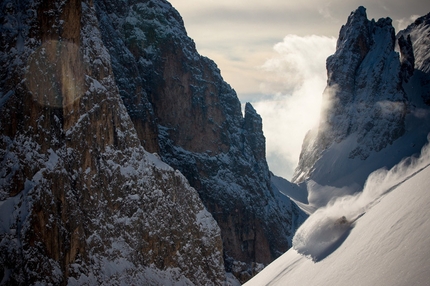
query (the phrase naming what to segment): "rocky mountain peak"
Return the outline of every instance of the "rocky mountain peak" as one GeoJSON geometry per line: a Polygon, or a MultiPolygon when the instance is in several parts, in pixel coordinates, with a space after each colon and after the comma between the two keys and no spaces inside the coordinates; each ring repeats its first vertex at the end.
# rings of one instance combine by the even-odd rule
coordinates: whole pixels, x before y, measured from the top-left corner
{"type": "Polygon", "coordinates": [[[257,161],[265,161],[265,138],[263,134],[262,127],[262,119],[260,115],[256,111],[250,103],[246,103],[245,106],[244,125],[244,129],[248,135],[247,137],[252,151],[257,161]]]}
{"type": "Polygon", "coordinates": [[[356,62],[356,65],[363,60],[367,53],[368,53],[371,39],[368,35],[369,33],[369,22],[367,18],[366,10],[364,7],[360,6],[356,11],[352,12],[348,18],[346,25],[343,25],[340,31],[337,43],[338,51],[354,50],[356,52],[354,54],[359,57],[351,59],[351,61],[356,62]]]}
{"type": "Polygon", "coordinates": [[[423,72],[428,73],[430,72],[430,59],[428,51],[430,42],[429,30],[430,24],[430,13],[418,18],[410,25],[406,29],[399,32],[398,37],[410,37],[412,42],[415,59],[415,68],[423,72]]]}
{"type": "Polygon", "coordinates": [[[247,102],[245,105],[245,112],[244,117],[245,125],[245,129],[251,132],[255,131],[261,133],[262,127],[262,119],[260,115],[259,115],[251,104],[252,103],[247,102]]]}
{"type": "Polygon", "coordinates": [[[327,59],[328,82],[323,96],[327,109],[323,110],[318,130],[309,134],[314,134],[314,138],[306,137],[307,146],[303,151],[293,181],[300,182],[308,178],[325,181],[335,179],[326,177],[325,171],[318,170],[317,163],[324,156],[325,150],[348,140],[348,146],[342,147],[343,155],[351,159],[358,158],[364,161],[371,153],[382,150],[404,134],[405,130],[405,118],[407,110],[407,98],[401,82],[406,78],[403,71],[407,70],[407,64],[411,64],[411,57],[407,50],[407,42],[401,42],[404,52],[402,65],[398,54],[395,50],[396,40],[394,29],[390,18],[383,18],[376,21],[367,19],[365,8],[359,7],[356,11],[352,12],[347,21],[340,31],[335,53],[327,59]]]}

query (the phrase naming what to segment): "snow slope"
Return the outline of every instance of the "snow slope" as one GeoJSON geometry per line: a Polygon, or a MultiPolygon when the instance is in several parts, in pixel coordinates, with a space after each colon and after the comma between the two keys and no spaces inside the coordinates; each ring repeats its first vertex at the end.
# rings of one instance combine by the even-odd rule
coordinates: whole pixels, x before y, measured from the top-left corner
{"type": "Polygon", "coordinates": [[[344,197],[315,212],[301,227],[294,238],[293,247],[246,284],[247,286],[256,285],[428,285],[430,280],[430,193],[428,187],[430,185],[429,148],[425,147],[420,158],[407,158],[390,170],[378,170],[370,175],[362,192],[355,196],[344,197]]]}

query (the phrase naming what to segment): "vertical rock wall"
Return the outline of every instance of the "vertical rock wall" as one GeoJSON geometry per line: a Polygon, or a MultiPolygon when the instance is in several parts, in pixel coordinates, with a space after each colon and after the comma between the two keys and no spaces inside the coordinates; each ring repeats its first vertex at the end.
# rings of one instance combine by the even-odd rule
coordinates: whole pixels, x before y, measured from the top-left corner
{"type": "Polygon", "coordinates": [[[96,0],[95,4],[104,42],[111,56],[113,70],[121,95],[144,147],[157,151],[165,162],[182,172],[199,194],[205,205],[220,225],[224,246],[224,255],[227,271],[233,271],[244,282],[264,265],[270,262],[288,249],[296,226],[293,222],[303,214],[290,200],[281,200],[271,187],[270,176],[265,156],[265,139],[263,135],[261,118],[249,103],[246,107],[244,117],[241,111],[241,105],[234,90],[224,81],[215,63],[198,54],[193,41],[187,36],[182,19],[176,10],[165,0],[123,1],[96,0]]]}
{"type": "Polygon", "coordinates": [[[111,58],[102,40],[93,2],[67,1],[2,1],[0,11],[2,42],[0,53],[1,76],[0,95],[0,281],[13,285],[51,284],[56,285],[74,285],[165,284],[222,284],[225,279],[222,242],[219,228],[213,218],[205,209],[197,193],[188,183],[184,176],[145,151],[121,98],[111,67],[111,58]]]}

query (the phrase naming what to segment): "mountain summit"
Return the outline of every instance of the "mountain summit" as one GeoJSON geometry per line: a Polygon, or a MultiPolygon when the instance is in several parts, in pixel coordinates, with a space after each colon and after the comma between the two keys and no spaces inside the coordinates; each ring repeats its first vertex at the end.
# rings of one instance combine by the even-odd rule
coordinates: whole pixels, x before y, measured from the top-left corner
{"type": "Polygon", "coordinates": [[[428,107],[424,103],[420,94],[425,83],[421,79],[426,71],[421,64],[414,68],[417,62],[422,62],[423,53],[416,43],[423,38],[413,37],[414,32],[404,32],[397,38],[390,18],[383,18],[376,21],[367,19],[365,7],[360,7],[349,16],[346,24],[341,28],[335,53],[327,59],[327,86],[323,95],[324,106],[319,126],[308,133],[304,141],[299,163],[292,181],[298,183],[311,180],[319,184],[340,187],[350,186],[354,192],[362,187],[367,176],[373,171],[384,166],[390,168],[404,157],[417,153],[426,141],[427,134],[430,130],[428,123],[428,107]],[[399,47],[400,55],[395,49],[399,47]]]}

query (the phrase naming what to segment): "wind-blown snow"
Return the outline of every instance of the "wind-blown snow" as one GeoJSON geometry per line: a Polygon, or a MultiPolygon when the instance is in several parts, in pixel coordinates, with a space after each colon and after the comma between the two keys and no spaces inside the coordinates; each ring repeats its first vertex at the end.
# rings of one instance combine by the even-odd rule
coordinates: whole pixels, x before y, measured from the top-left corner
{"type": "Polygon", "coordinates": [[[370,175],[362,192],[356,195],[343,197],[318,210],[303,224],[294,237],[292,248],[245,285],[427,285],[430,278],[430,206],[430,194],[427,189],[430,184],[430,147],[425,146],[419,158],[407,158],[390,170],[381,169],[370,175]]]}
{"type": "Polygon", "coordinates": [[[298,252],[309,256],[315,260],[319,260],[329,253],[351,228],[353,222],[375,204],[385,194],[389,192],[397,186],[430,164],[430,148],[427,144],[423,149],[420,158],[409,157],[403,160],[390,170],[382,169],[373,172],[366,181],[363,191],[355,195],[341,197],[331,202],[325,207],[319,209],[299,228],[293,240],[294,247],[298,252]]]}

